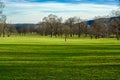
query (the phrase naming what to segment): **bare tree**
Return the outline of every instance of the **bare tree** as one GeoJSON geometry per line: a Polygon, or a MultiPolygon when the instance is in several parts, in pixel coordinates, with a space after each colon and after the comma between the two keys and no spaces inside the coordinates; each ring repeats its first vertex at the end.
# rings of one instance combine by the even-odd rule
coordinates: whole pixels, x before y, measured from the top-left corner
{"type": "Polygon", "coordinates": [[[109,30],[111,30],[111,33],[114,35],[115,34],[118,41],[120,37],[120,18],[116,17],[112,19],[110,23],[109,30]]]}
{"type": "Polygon", "coordinates": [[[64,25],[64,27],[62,29],[65,39],[65,43],[67,40],[67,38],[70,32],[70,27],[68,25],[64,25]]]}
{"type": "Polygon", "coordinates": [[[81,20],[83,19],[77,18],[76,19],[76,24],[78,28],[77,30],[78,34],[77,32],[79,38],[81,35],[82,34],[88,33],[86,31],[86,26],[85,21],[81,20]]]}
{"type": "Polygon", "coordinates": [[[116,9],[118,10],[114,10],[110,13],[112,13],[112,17],[110,19],[109,29],[111,32],[112,33],[116,35],[117,40],[119,40],[120,36],[120,9],[116,9]]]}
{"type": "Polygon", "coordinates": [[[5,37],[6,29],[7,29],[6,20],[6,16],[4,14],[2,17],[3,29],[3,37],[5,37]]]}
{"type": "Polygon", "coordinates": [[[1,3],[1,0],[0,1],[0,27],[1,31],[0,29],[0,35],[4,34],[3,35],[4,38],[5,36],[5,31],[7,27],[6,26],[6,17],[7,16],[3,15],[3,8],[5,7],[3,3],[2,1],[1,3]]]}
{"type": "Polygon", "coordinates": [[[71,17],[67,19],[65,23],[67,25],[70,27],[70,37],[74,36],[73,35],[73,29],[72,29],[74,26],[76,22],[76,17],[71,17]]]}
{"type": "Polygon", "coordinates": [[[47,36],[49,33],[49,28],[47,27],[47,23],[45,22],[39,22],[37,25],[36,32],[42,36],[47,36]]]}
{"type": "Polygon", "coordinates": [[[96,17],[96,19],[95,19],[93,24],[89,27],[89,34],[91,37],[92,40],[93,35],[96,39],[100,37],[105,37],[105,31],[104,22],[104,18],[96,17]]]}
{"type": "Polygon", "coordinates": [[[18,33],[17,32],[16,28],[14,24],[7,24],[7,31],[6,29],[7,33],[7,36],[10,37],[10,35],[14,34],[18,33]]]}
{"type": "Polygon", "coordinates": [[[82,22],[82,21],[79,17],[76,21],[78,25],[78,37],[80,37],[81,33],[81,27],[82,27],[80,23],[82,22]]]}
{"type": "Polygon", "coordinates": [[[55,15],[52,14],[48,15],[48,16],[43,18],[43,21],[48,28],[49,26],[50,31],[49,29],[51,37],[54,35],[56,36],[58,33],[58,29],[60,26],[62,20],[63,19],[58,17],[55,15]]]}

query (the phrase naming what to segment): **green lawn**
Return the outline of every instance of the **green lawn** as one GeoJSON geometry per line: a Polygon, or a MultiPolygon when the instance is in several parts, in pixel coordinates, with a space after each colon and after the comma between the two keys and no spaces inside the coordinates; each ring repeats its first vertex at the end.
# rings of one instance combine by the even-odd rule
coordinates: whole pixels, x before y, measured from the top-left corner
{"type": "Polygon", "coordinates": [[[38,37],[11,37],[9,38],[0,38],[0,80],[120,80],[120,41],[119,41],[115,39],[92,39],[94,40],[88,39],[68,39],[66,43],[63,38],[58,38],[38,37]]]}

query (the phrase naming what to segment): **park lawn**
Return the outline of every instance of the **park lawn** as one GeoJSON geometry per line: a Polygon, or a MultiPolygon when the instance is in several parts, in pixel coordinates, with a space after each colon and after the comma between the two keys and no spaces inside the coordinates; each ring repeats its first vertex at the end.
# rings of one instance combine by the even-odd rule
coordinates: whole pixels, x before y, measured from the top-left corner
{"type": "Polygon", "coordinates": [[[41,37],[37,37],[31,36],[33,37],[18,37],[0,38],[0,80],[120,80],[120,41],[115,39],[88,39],[83,38],[81,39],[77,38],[73,38],[67,39],[67,42],[64,41],[64,38],[59,38],[41,37]]]}

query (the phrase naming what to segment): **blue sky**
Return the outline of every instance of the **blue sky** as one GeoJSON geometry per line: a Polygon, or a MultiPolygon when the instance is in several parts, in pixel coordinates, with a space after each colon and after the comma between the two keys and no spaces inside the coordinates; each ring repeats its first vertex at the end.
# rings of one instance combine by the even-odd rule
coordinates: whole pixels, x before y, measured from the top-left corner
{"type": "Polygon", "coordinates": [[[22,1],[26,2],[24,1],[29,2],[54,2],[67,3],[90,3],[103,4],[114,4],[118,3],[118,0],[8,0],[6,1],[17,2],[24,2],[22,1]]]}
{"type": "Polygon", "coordinates": [[[10,23],[36,23],[42,20],[42,18],[50,14],[54,14],[60,17],[63,17],[63,21],[64,20],[70,17],[77,16],[75,17],[80,17],[82,19],[93,19],[95,15],[96,16],[104,16],[109,15],[112,10],[116,10],[118,6],[116,5],[118,5],[118,1],[116,0],[3,0],[3,2],[4,2],[6,6],[4,10],[4,13],[7,17],[7,22],[10,23]]]}

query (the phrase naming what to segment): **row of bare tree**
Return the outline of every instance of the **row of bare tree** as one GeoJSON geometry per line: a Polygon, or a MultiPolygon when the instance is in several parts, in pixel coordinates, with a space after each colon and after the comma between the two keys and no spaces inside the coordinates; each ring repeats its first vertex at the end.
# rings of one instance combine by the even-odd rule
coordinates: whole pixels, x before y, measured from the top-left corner
{"type": "Polygon", "coordinates": [[[46,35],[44,36],[49,35],[51,35],[51,37],[54,36],[61,36],[65,34],[67,37],[69,35],[71,37],[77,34],[78,34],[79,38],[80,36],[83,32],[84,32],[86,27],[86,23],[85,22],[81,22],[83,21],[79,18],[75,17],[68,18],[63,24],[62,19],[61,17],[57,17],[56,15],[49,14],[51,15],[47,15],[49,16],[43,18],[43,21],[37,24],[38,26],[36,30],[37,32],[38,33],[42,35],[46,35]]]}
{"type": "Polygon", "coordinates": [[[66,37],[68,36],[73,37],[74,35],[78,35],[78,37],[81,37],[81,35],[90,36],[92,40],[93,37],[97,38],[101,37],[104,38],[117,36],[116,37],[119,41],[120,33],[120,11],[115,11],[114,14],[115,16],[114,17],[106,18],[96,17],[91,24],[88,24],[89,21],[86,21],[76,17],[71,17],[67,19],[63,24],[62,19],[61,17],[56,17],[58,16],[54,15],[51,14],[46,17],[43,18],[42,22],[41,22],[37,24],[39,26],[36,28],[36,32],[41,35],[48,36],[46,35],[51,35],[51,37],[54,36],[60,36],[65,35],[66,37]]]}
{"type": "Polygon", "coordinates": [[[12,34],[14,33],[16,34],[25,35],[29,33],[29,34],[33,33],[38,34],[42,36],[46,36],[50,35],[51,37],[56,36],[54,37],[61,36],[61,37],[64,36],[66,37],[64,38],[76,36],[81,37],[81,35],[87,37],[96,38],[96,39],[101,37],[102,38],[111,38],[116,37],[119,41],[120,35],[120,15],[118,15],[116,14],[120,13],[120,11],[118,11],[115,12],[115,13],[117,16],[111,17],[110,18],[98,17],[91,21],[86,21],[76,17],[72,17],[68,18],[65,22],[63,22],[61,17],[57,17],[56,15],[51,14],[46,17],[44,17],[42,21],[35,25],[29,25],[19,26],[19,27],[12,24],[2,24],[0,25],[5,27],[0,27],[0,32],[1,36],[3,33],[3,37],[5,36],[5,32],[8,37],[12,34]],[[4,28],[6,29],[3,29],[4,28]]]}
{"type": "Polygon", "coordinates": [[[96,38],[96,39],[101,37],[104,38],[116,37],[118,41],[120,37],[120,9],[116,10],[117,11],[112,11],[112,17],[107,18],[103,17],[97,17],[93,20],[92,21],[82,20],[81,18],[77,17],[71,17],[64,21],[63,22],[62,17],[59,17],[55,15],[51,14],[46,17],[43,18],[41,22],[40,22],[34,26],[29,25],[25,26],[17,27],[15,25],[11,24],[6,24],[6,16],[2,14],[2,10],[4,7],[3,3],[0,0],[0,17],[1,15],[0,20],[0,36],[6,37],[5,36],[6,34],[9,38],[9,36],[14,33],[16,34],[17,33],[21,35],[24,35],[30,33],[28,34],[32,33],[39,34],[43,36],[47,36],[50,35],[51,37],[56,36],[54,37],[61,36],[65,36],[65,40],[68,37],[72,37],[78,35],[76,36],[81,37],[81,35],[84,35],[86,37],[90,36],[92,40],[92,38],[96,38]]]}

